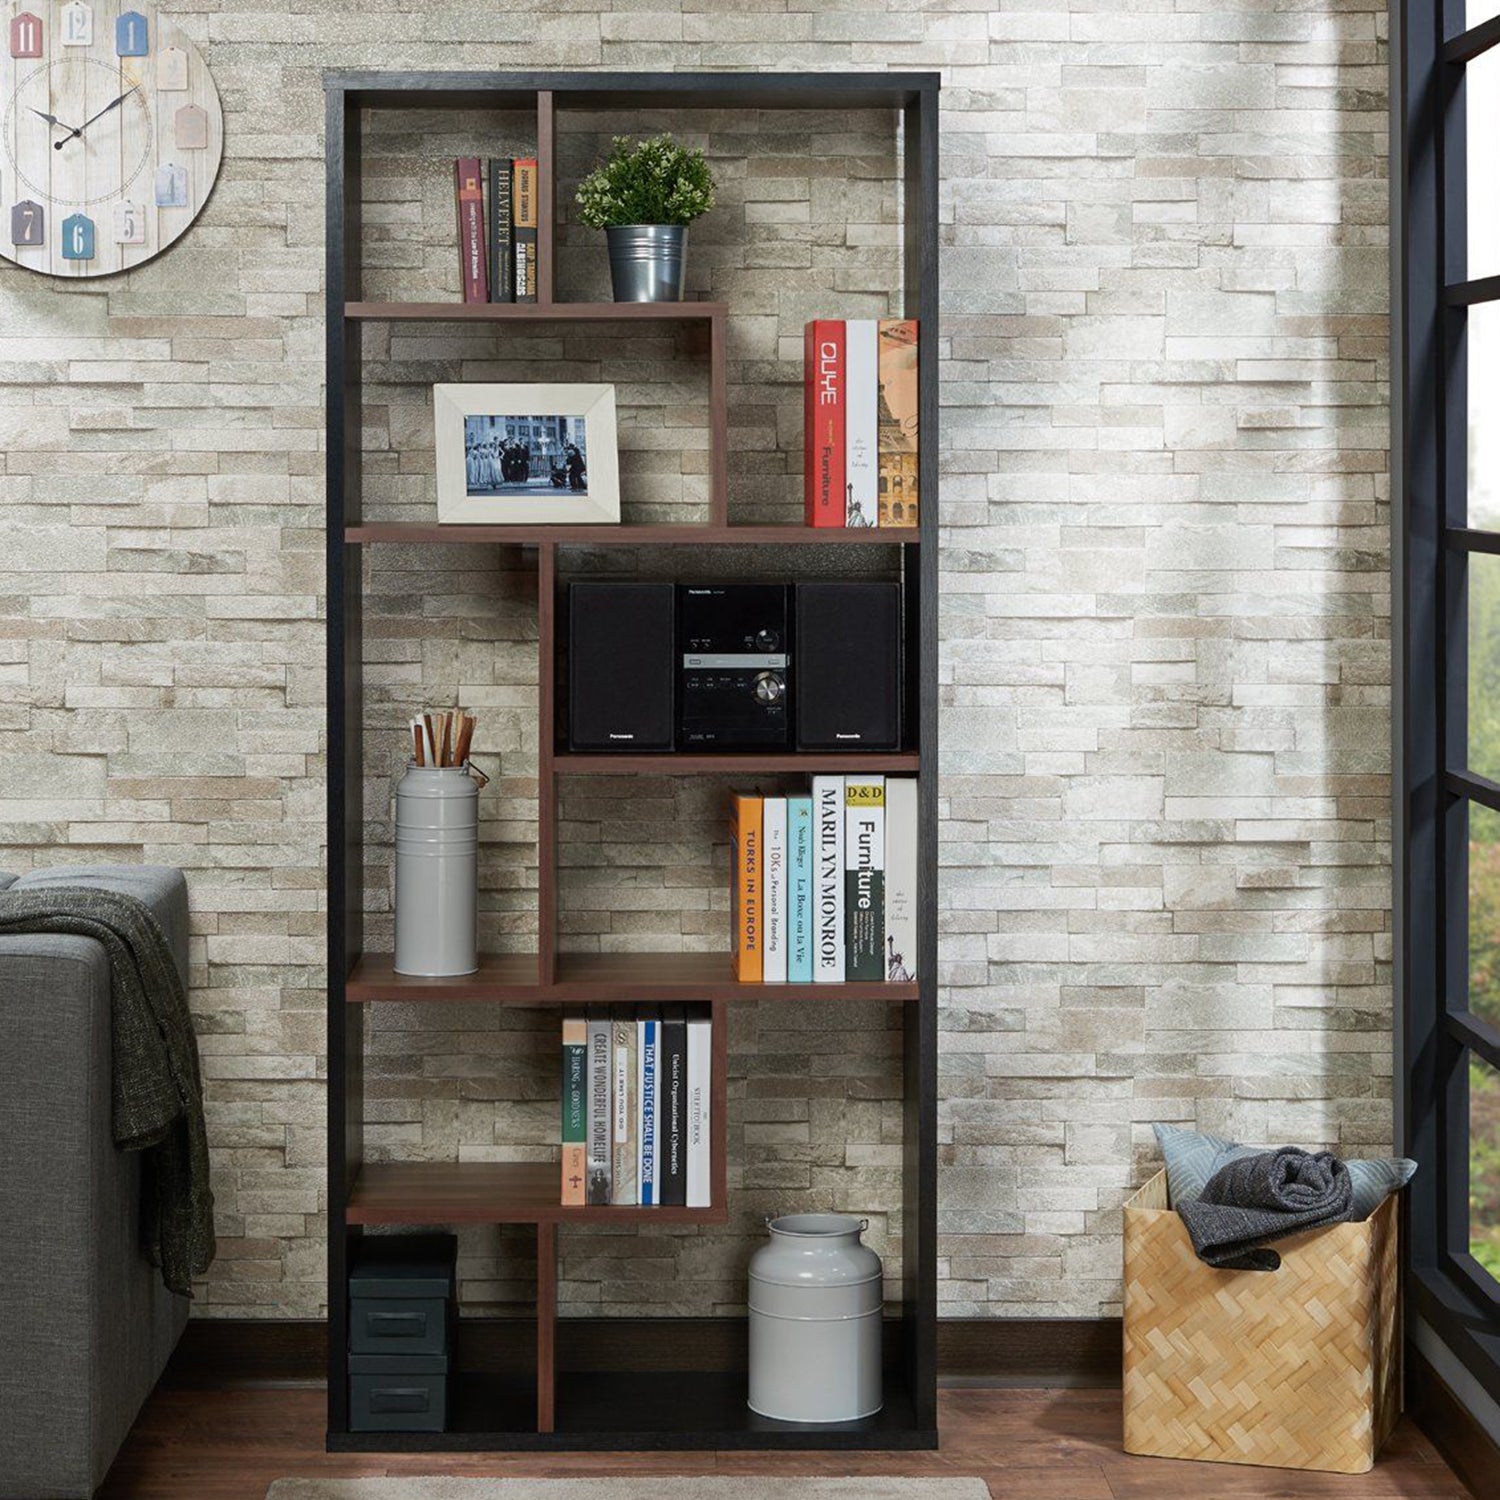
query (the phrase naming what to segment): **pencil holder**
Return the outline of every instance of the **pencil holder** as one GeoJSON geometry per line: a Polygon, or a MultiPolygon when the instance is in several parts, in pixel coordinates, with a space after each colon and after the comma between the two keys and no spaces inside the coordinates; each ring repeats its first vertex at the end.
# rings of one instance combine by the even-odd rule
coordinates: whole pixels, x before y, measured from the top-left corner
{"type": "Polygon", "coordinates": [[[476,909],[478,821],[477,814],[478,786],[465,767],[420,767],[410,761],[396,792],[395,827],[395,971],[406,974],[431,977],[469,974],[477,968],[476,909]]]}

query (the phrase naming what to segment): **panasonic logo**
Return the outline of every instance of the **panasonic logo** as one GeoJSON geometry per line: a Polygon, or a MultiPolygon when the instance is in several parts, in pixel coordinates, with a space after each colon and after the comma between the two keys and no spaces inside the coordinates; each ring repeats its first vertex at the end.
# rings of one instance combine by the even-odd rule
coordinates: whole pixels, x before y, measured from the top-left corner
{"type": "Polygon", "coordinates": [[[839,740],[858,740],[862,738],[861,734],[857,732],[835,732],[835,738],[839,740]]]}
{"type": "Polygon", "coordinates": [[[608,737],[612,740],[629,741],[634,739],[634,733],[617,733],[611,732],[608,737]]]}

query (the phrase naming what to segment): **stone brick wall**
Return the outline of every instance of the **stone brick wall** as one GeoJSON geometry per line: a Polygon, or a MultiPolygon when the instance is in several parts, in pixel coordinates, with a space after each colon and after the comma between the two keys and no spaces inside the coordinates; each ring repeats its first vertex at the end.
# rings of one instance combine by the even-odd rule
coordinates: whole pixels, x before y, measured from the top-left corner
{"type": "MultiPolygon", "coordinates": [[[[1390,1145],[1384,7],[1374,0],[1313,3],[823,6],[749,0],[676,8],[229,0],[176,11],[214,68],[226,107],[226,165],[208,211],[178,248],[131,277],[68,289],[0,268],[0,838],[6,866],[121,859],[182,864],[192,885],[194,1000],[203,1046],[223,1239],[198,1312],[305,1317],[322,1303],[322,67],[938,67],[944,71],[941,1296],[951,1315],[1091,1315],[1117,1306],[1119,1202],[1150,1165],[1152,1119],[1357,1150],[1390,1145]]],[[[810,143],[805,121],[706,117],[666,122],[705,143],[724,182],[723,203],[693,234],[693,287],[730,300],[735,513],[776,518],[795,505],[800,325],[809,312],[878,313],[893,289],[896,212],[882,122],[856,115],[810,143]]],[[[826,1005],[737,1013],[731,1130],[735,1222],[725,1231],[564,1236],[564,1299],[570,1309],[703,1312],[739,1306],[746,1245],[766,1207],[826,1201],[873,1214],[878,1244],[898,1199],[895,1039],[826,1005]]],[[[391,728],[419,698],[459,698],[483,710],[498,779],[486,805],[483,917],[488,942],[525,949],[534,928],[533,574],[518,552],[383,552],[369,578],[371,924],[385,920],[391,728]]],[[[690,347],[371,328],[367,505],[372,514],[426,515],[432,506],[425,387],[438,378],[604,378],[620,385],[627,515],[679,515],[703,504],[702,364],[690,347]]],[[[551,1140],[553,1034],[524,1012],[384,1008],[370,1045],[372,1148],[393,1155],[538,1155],[551,1140]]],[[[717,946],[725,917],[711,788],[663,781],[623,812],[581,786],[564,803],[567,940],[575,946],[717,946]],[[605,897],[606,872],[644,862],[646,873],[605,897]]],[[[372,291],[456,296],[446,158],[525,143],[502,116],[465,126],[434,117],[414,137],[376,127],[367,241],[372,291]]],[[[531,1273],[517,1236],[465,1237],[465,1297],[472,1307],[524,1298],[531,1273]]],[[[559,282],[573,296],[600,288],[598,240],[570,225],[561,234],[559,282]]],[[[561,141],[564,178],[578,175],[616,121],[578,120],[561,141]]],[[[638,558],[587,558],[579,567],[650,567],[638,558]]]]}

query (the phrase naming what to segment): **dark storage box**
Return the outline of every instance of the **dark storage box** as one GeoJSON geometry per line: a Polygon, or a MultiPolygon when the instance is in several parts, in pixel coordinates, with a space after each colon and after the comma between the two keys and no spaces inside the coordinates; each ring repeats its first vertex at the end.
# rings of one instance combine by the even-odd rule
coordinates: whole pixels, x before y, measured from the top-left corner
{"type": "Polygon", "coordinates": [[[448,1234],[405,1234],[364,1237],[356,1250],[350,1275],[350,1354],[443,1355],[449,1352],[455,1288],[456,1238],[448,1234]]]}
{"type": "Polygon", "coordinates": [[[349,1355],[350,1386],[350,1428],[354,1431],[444,1431],[446,1426],[448,1357],[437,1355],[349,1355]]]}

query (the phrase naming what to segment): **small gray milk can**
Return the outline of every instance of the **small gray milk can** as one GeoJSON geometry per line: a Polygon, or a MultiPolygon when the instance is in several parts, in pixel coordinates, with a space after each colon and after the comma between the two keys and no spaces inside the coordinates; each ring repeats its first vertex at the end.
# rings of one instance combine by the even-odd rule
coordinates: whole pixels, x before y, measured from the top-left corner
{"type": "Polygon", "coordinates": [[[478,820],[478,786],[465,767],[420,767],[410,761],[395,794],[395,971],[417,976],[449,976],[471,973],[477,968],[476,907],[478,820]]]}

